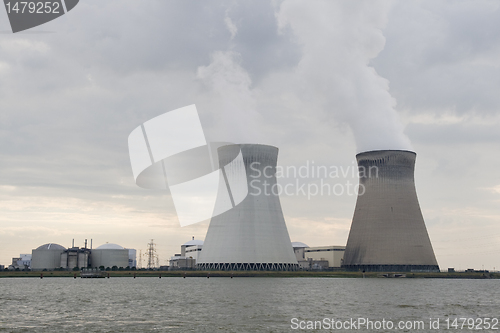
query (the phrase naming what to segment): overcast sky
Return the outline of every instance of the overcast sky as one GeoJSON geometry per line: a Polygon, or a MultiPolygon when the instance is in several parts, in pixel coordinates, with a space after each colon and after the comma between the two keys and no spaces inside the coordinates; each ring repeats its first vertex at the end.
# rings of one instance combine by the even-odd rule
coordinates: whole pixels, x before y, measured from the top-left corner
{"type": "MultiPolygon", "coordinates": [[[[94,247],[109,242],[144,251],[149,240],[154,238],[162,265],[190,238],[204,239],[208,222],[180,228],[169,192],[141,189],[134,183],[126,140],[133,129],[153,117],[190,104],[196,104],[208,140],[266,144],[279,146],[279,165],[300,167],[309,163],[355,169],[355,154],[371,149],[410,149],[417,153],[415,179],[420,205],[440,267],[500,269],[500,130],[500,3],[496,1],[250,1],[178,1],[84,0],[65,16],[25,32],[11,34],[6,12],[0,9],[0,263],[8,265],[12,258],[48,242],[82,246],[85,239],[93,239],[94,247]]],[[[356,195],[306,196],[298,194],[280,197],[291,240],[304,242],[310,246],[345,245],[356,200],[356,195]]],[[[347,178],[328,180],[334,183],[358,182],[351,173],[347,178]]]]}

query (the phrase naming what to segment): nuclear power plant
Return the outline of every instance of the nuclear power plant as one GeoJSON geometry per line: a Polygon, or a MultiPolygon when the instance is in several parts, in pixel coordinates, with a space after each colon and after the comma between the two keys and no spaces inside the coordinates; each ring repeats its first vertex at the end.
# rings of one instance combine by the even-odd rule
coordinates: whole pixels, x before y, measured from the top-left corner
{"type": "Polygon", "coordinates": [[[416,154],[410,151],[392,150],[381,150],[360,153],[356,156],[358,164],[360,188],[350,231],[347,243],[342,268],[353,271],[440,271],[437,263],[420,208],[415,188],[414,173],[416,154]]]}
{"type": "Polygon", "coordinates": [[[294,270],[298,268],[298,263],[294,253],[287,229],[278,195],[268,190],[276,184],[276,171],[278,152],[278,148],[266,145],[250,144],[221,146],[218,150],[218,157],[223,179],[220,186],[229,189],[228,180],[239,181],[235,176],[244,169],[246,173],[246,183],[238,186],[248,186],[248,194],[242,202],[235,206],[230,191],[227,199],[227,191],[219,190],[216,204],[230,200],[233,204],[233,208],[212,218],[207,233],[202,250],[199,255],[197,265],[199,269],[230,270],[294,270]],[[231,163],[240,152],[243,158],[241,163],[231,163]]]}
{"type": "MultiPolygon", "coordinates": [[[[335,245],[310,247],[303,243],[290,241],[278,193],[272,190],[277,186],[276,172],[277,168],[278,148],[269,145],[247,144],[219,146],[217,153],[220,174],[218,191],[212,218],[204,241],[192,239],[181,246],[181,251],[170,258],[168,270],[187,270],[340,270],[370,272],[435,272],[439,269],[419,205],[415,187],[414,174],[416,154],[410,151],[396,150],[367,151],[356,155],[359,175],[359,189],[351,227],[346,246],[335,245]],[[248,193],[245,197],[237,198],[242,193],[248,193]],[[233,207],[228,210],[220,207],[233,207]]],[[[33,250],[31,255],[22,255],[13,259],[9,269],[54,270],[94,269],[136,267],[136,251],[116,244],[106,243],[92,250],[92,239],[89,248],[85,239],[85,246],[66,248],[58,244],[48,243],[33,250]]]]}
{"type": "Polygon", "coordinates": [[[81,248],[74,246],[74,240],[71,247],[67,249],[59,244],[51,243],[44,244],[33,250],[30,257],[30,261],[27,265],[31,270],[36,271],[61,269],[68,270],[87,268],[108,268],[117,267],[128,268],[136,267],[136,249],[127,249],[119,245],[115,244],[106,243],[92,250],[92,241],[89,249],[87,246],[87,240],[85,240],[85,246],[81,248]]]}

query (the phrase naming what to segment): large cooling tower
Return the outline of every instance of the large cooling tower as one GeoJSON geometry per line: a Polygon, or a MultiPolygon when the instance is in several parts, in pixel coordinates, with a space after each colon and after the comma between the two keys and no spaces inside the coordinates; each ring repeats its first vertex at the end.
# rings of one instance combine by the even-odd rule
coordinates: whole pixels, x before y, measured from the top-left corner
{"type": "Polygon", "coordinates": [[[414,184],[414,169],[416,154],[410,151],[388,150],[363,152],[356,156],[358,162],[360,182],[360,187],[350,232],[345,252],[343,266],[346,270],[383,271],[435,271],[439,269],[421,212],[414,184]]]}
{"type": "MultiPolygon", "coordinates": [[[[231,209],[212,218],[209,227],[198,261],[198,269],[233,270],[295,270],[298,266],[288,233],[276,189],[271,190],[276,183],[275,175],[277,162],[278,149],[272,146],[251,144],[221,146],[218,150],[219,163],[227,184],[227,179],[236,179],[235,175],[244,168],[246,172],[246,179],[241,180],[247,183],[238,185],[248,186],[248,195],[242,202],[231,209]],[[235,156],[239,154],[241,148],[242,163],[234,163],[235,156]]],[[[217,201],[226,199],[221,197],[225,191],[219,190],[217,201]]],[[[221,182],[222,187],[227,185],[221,182]]]]}

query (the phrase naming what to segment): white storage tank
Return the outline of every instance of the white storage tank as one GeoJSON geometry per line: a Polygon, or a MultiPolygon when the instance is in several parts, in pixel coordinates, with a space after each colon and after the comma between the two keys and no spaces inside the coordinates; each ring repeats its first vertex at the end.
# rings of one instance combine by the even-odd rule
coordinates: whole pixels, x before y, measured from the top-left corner
{"type": "Polygon", "coordinates": [[[91,264],[93,268],[98,268],[102,266],[105,268],[111,268],[115,266],[119,268],[121,267],[125,268],[129,266],[129,250],[119,245],[110,243],[106,243],[96,248],[91,250],[91,264]]]}

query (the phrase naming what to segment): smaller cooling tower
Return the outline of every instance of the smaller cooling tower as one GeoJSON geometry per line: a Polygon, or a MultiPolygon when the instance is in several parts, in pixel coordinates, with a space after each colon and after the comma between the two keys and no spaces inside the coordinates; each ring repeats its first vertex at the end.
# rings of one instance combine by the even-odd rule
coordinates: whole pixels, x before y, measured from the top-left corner
{"type": "Polygon", "coordinates": [[[346,270],[381,271],[440,271],[437,263],[420,208],[414,184],[414,170],[416,154],[410,151],[388,150],[363,152],[356,156],[358,161],[360,189],[345,252],[343,266],[346,270]]]}
{"type": "Polygon", "coordinates": [[[219,165],[225,181],[221,182],[222,189],[218,193],[217,202],[231,199],[234,208],[212,218],[207,233],[203,246],[198,259],[198,268],[203,269],[228,270],[295,270],[298,266],[288,233],[277,193],[270,190],[276,183],[276,170],[278,149],[272,146],[251,144],[221,146],[218,150],[219,165]],[[248,186],[248,194],[241,203],[234,205],[234,200],[226,197],[226,188],[231,189],[240,186],[248,186]],[[245,184],[233,184],[242,181],[234,175],[239,175],[242,169],[246,174],[245,184]],[[241,151],[242,163],[231,163],[241,151]]]}

